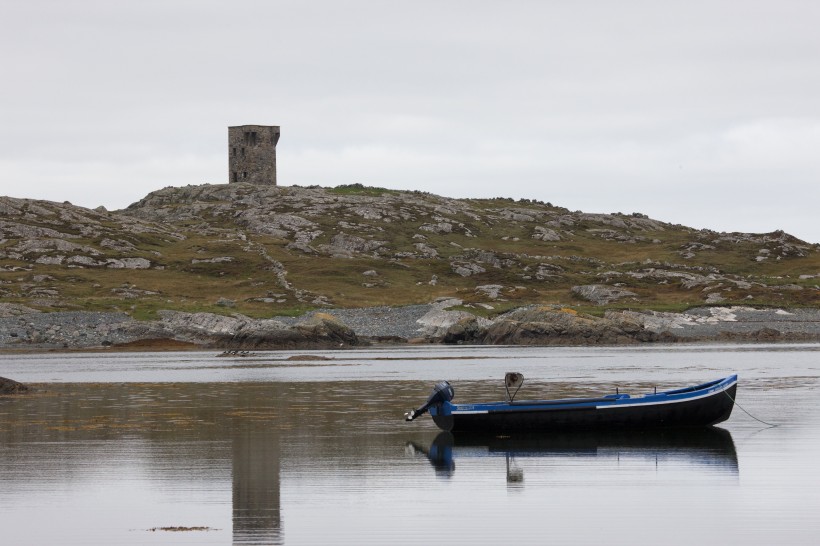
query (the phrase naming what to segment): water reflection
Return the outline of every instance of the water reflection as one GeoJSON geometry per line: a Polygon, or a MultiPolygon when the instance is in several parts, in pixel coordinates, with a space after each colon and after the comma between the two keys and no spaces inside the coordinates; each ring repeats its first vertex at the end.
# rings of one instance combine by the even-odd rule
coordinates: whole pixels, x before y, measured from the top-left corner
{"type": "Polygon", "coordinates": [[[232,389],[223,391],[228,402],[230,420],[227,424],[231,432],[232,518],[233,544],[241,545],[252,544],[284,544],[284,538],[282,530],[280,497],[281,447],[280,427],[275,426],[277,416],[284,413],[283,406],[282,385],[257,385],[248,389],[232,389]]]}
{"type": "Polygon", "coordinates": [[[280,449],[278,436],[241,428],[233,434],[232,465],[232,505],[233,539],[234,544],[282,544],[280,504],[280,449]]]}
{"type": "Polygon", "coordinates": [[[439,476],[450,479],[456,471],[456,458],[466,462],[471,459],[504,458],[508,485],[519,485],[524,483],[525,471],[519,460],[531,458],[549,462],[551,467],[572,472],[581,468],[587,473],[596,460],[615,460],[619,466],[635,467],[634,463],[643,463],[644,467],[657,469],[664,467],[698,472],[715,473],[736,478],[739,474],[737,454],[731,433],[727,430],[715,427],[636,431],[593,431],[507,436],[440,433],[428,448],[414,442],[407,442],[407,452],[425,455],[439,476]]]}
{"type": "MultiPolygon", "coordinates": [[[[497,400],[505,364],[474,360],[384,362],[373,358],[354,373],[348,362],[305,366],[301,361],[276,374],[243,368],[227,384],[195,362],[194,383],[179,382],[182,356],[130,366],[130,354],[103,364],[88,362],[87,372],[113,378],[111,383],[42,383],[42,394],[0,399],[0,526],[3,544],[381,544],[443,542],[481,544],[543,544],[546,536],[558,544],[597,544],[627,535],[632,543],[650,545],[670,529],[685,529],[693,534],[679,539],[702,544],[814,544],[819,532],[816,461],[820,450],[820,419],[814,405],[820,391],[815,350],[794,360],[765,369],[746,357],[720,361],[720,367],[737,366],[756,378],[743,381],[739,400],[750,412],[785,424],[758,434],[759,424],[737,411],[723,428],[619,435],[597,434],[507,438],[441,435],[429,418],[406,424],[401,415],[430,390],[430,375],[458,380],[457,395],[464,400],[497,400]],[[149,531],[163,526],[207,527],[207,531],[167,533],[149,531]],[[133,382],[134,372],[158,382],[133,382]],[[744,468],[740,484],[738,457],[744,468]]],[[[602,367],[608,348],[588,364],[585,356],[559,368],[553,354],[537,349],[523,370],[553,397],[602,393],[626,384],[636,391],[715,375],[709,365],[680,366],[624,360],[613,372],[602,367]]],[[[44,378],[75,377],[70,360],[61,375],[30,364],[44,378]]]]}
{"type": "Polygon", "coordinates": [[[112,542],[134,542],[153,529],[202,527],[208,531],[188,531],[196,543],[225,543],[226,538],[236,544],[284,544],[281,516],[281,419],[284,387],[276,385],[254,385],[239,389],[210,385],[72,385],[44,390],[32,396],[0,399],[0,509],[9,520],[23,521],[19,537],[12,535],[10,544],[54,543],[55,536],[34,521],[66,518],[64,514],[75,514],[61,531],[88,539],[99,527],[93,513],[110,528],[112,542]],[[25,503],[42,503],[36,516],[24,510],[25,503]],[[224,507],[230,508],[230,517],[226,519],[224,507]]]}

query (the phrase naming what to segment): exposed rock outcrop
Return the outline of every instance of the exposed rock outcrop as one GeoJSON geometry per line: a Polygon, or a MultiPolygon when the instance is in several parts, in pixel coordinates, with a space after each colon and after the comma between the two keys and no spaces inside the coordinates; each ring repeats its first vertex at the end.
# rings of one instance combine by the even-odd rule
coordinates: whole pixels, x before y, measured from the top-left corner
{"type": "Polygon", "coordinates": [[[571,289],[572,293],[597,305],[603,305],[616,300],[628,297],[637,297],[636,293],[617,287],[598,284],[593,285],[573,286],[571,289]]]}
{"type": "Polygon", "coordinates": [[[476,335],[474,341],[486,344],[500,345],[504,344],[519,345],[555,345],[622,344],[657,340],[658,336],[644,328],[636,321],[618,321],[581,314],[567,309],[559,309],[549,306],[529,306],[514,310],[499,317],[487,328],[477,330],[471,325],[464,323],[457,325],[454,331],[449,333],[451,337],[459,335],[464,331],[476,335]]]}
{"type": "Polygon", "coordinates": [[[684,313],[616,311],[610,310],[602,317],[588,315],[557,306],[523,306],[489,320],[464,310],[448,309],[463,302],[449,298],[433,304],[394,308],[383,307],[315,312],[300,318],[254,319],[241,315],[225,316],[208,313],[160,312],[160,320],[137,321],[122,313],[83,313],[77,312],[33,313],[0,318],[0,348],[86,348],[115,346],[138,349],[147,347],[180,349],[202,347],[241,350],[311,348],[344,348],[370,343],[399,343],[411,340],[444,343],[511,345],[614,345],[650,342],[710,341],[820,341],[820,309],[758,309],[743,307],[708,307],[692,309],[684,313]]]}
{"type": "Polygon", "coordinates": [[[292,327],[273,321],[257,321],[245,324],[229,339],[225,339],[225,346],[234,349],[248,350],[253,349],[331,348],[339,348],[347,346],[355,346],[359,344],[359,339],[354,331],[332,316],[325,314],[318,313],[292,327]]]}
{"type": "Polygon", "coordinates": [[[160,311],[160,320],[137,321],[122,313],[84,313],[72,312],[40,313],[0,318],[0,328],[4,329],[0,337],[0,347],[31,348],[85,348],[133,345],[138,342],[167,340],[186,343],[194,346],[239,349],[332,348],[357,345],[361,342],[354,331],[330,315],[317,314],[293,325],[270,319],[254,319],[240,315],[226,316],[209,313],[189,313],[174,311],[160,311]]]}
{"type": "Polygon", "coordinates": [[[29,387],[21,383],[0,376],[0,395],[9,395],[22,394],[26,393],[30,391],[29,387]]]}
{"type": "Polygon", "coordinates": [[[7,317],[13,317],[33,313],[39,313],[40,311],[20,304],[0,303],[0,318],[7,317]]]}
{"type": "Polygon", "coordinates": [[[447,334],[449,330],[462,321],[482,322],[484,326],[491,324],[491,320],[481,319],[465,311],[455,311],[447,309],[464,303],[457,299],[446,299],[437,302],[432,305],[430,310],[423,316],[416,321],[420,325],[419,332],[423,337],[432,340],[438,340],[444,338],[447,334]]]}

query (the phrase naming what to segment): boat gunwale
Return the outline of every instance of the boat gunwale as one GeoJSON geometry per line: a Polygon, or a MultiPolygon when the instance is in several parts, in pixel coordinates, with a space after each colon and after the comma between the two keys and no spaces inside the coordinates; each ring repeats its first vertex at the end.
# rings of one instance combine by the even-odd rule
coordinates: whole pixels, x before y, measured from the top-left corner
{"type": "Polygon", "coordinates": [[[435,413],[459,415],[465,415],[473,413],[508,413],[538,411],[584,409],[612,409],[676,403],[701,399],[724,392],[737,383],[737,374],[729,376],[702,384],[658,393],[652,393],[634,397],[622,395],[610,395],[602,397],[588,398],[575,398],[533,401],[507,402],[495,402],[468,404],[454,404],[448,401],[439,408],[431,408],[435,413]]]}

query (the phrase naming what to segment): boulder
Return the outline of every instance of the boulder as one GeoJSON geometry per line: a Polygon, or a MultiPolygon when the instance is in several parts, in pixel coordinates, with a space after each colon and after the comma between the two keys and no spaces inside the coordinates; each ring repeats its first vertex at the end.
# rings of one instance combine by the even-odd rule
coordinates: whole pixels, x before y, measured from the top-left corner
{"type": "Polygon", "coordinates": [[[547,242],[548,241],[560,241],[561,237],[558,232],[552,229],[543,227],[537,226],[532,234],[532,238],[538,240],[547,242]]]}
{"type": "Polygon", "coordinates": [[[331,344],[358,345],[358,339],[354,331],[334,316],[324,313],[316,313],[307,319],[299,323],[295,327],[296,331],[303,335],[308,339],[312,339],[316,342],[322,344],[331,344]]]}
{"type": "Polygon", "coordinates": [[[107,259],[106,262],[108,268],[117,269],[149,269],[151,266],[151,262],[145,258],[135,257],[128,257],[120,259],[107,259]]]}
{"type": "Polygon", "coordinates": [[[341,257],[350,256],[361,253],[373,253],[386,244],[386,241],[374,240],[344,233],[339,233],[332,238],[330,245],[323,245],[322,248],[334,256],[341,257]]]}
{"type": "Polygon", "coordinates": [[[476,286],[475,291],[476,294],[484,296],[494,300],[499,299],[501,291],[504,287],[502,285],[494,284],[484,285],[476,286]]]}
{"type": "Polygon", "coordinates": [[[629,297],[637,297],[636,293],[616,287],[599,284],[593,284],[591,285],[573,286],[571,289],[572,293],[580,297],[597,305],[603,305],[622,298],[629,297]]]}
{"type": "Polygon", "coordinates": [[[239,315],[230,317],[209,313],[190,313],[175,311],[163,310],[159,312],[160,320],[158,325],[161,329],[169,333],[176,339],[183,341],[187,341],[198,344],[206,344],[219,339],[229,339],[248,323],[253,322],[250,318],[239,315]]]}
{"type": "Polygon", "coordinates": [[[13,317],[33,313],[40,313],[39,310],[20,304],[6,303],[0,303],[0,318],[7,317],[13,317]]]}
{"type": "Polygon", "coordinates": [[[479,265],[475,263],[467,262],[453,262],[450,264],[453,272],[463,277],[467,277],[471,276],[475,274],[485,273],[486,269],[479,265]]]}
{"type": "Polygon", "coordinates": [[[477,317],[471,315],[467,316],[461,316],[461,318],[449,326],[441,337],[441,341],[446,344],[474,343],[478,339],[482,337],[484,331],[477,317]]]}
{"type": "Polygon", "coordinates": [[[434,342],[443,340],[451,329],[460,323],[466,324],[470,322],[475,321],[478,327],[482,328],[490,325],[492,321],[483,318],[477,317],[472,314],[465,311],[454,311],[447,308],[463,304],[462,300],[446,298],[443,298],[432,304],[432,308],[415,322],[420,326],[419,331],[426,339],[434,342]]]}
{"type": "Polygon", "coordinates": [[[497,345],[569,345],[624,344],[657,340],[658,335],[645,329],[640,322],[633,320],[614,320],[610,318],[600,318],[575,312],[570,309],[562,309],[552,306],[529,306],[516,309],[498,317],[488,325],[462,318],[450,326],[441,339],[448,343],[475,343],[497,345]]]}
{"type": "Polygon", "coordinates": [[[725,299],[719,292],[713,292],[708,294],[705,300],[705,303],[710,304],[714,304],[719,303],[725,301],[725,299]]]}
{"type": "Polygon", "coordinates": [[[360,341],[354,331],[333,316],[323,313],[317,313],[291,327],[274,320],[260,320],[247,322],[232,336],[223,342],[228,348],[245,350],[258,349],[328,348],[336,348],[359,345],[360,341]]]}
{"type": "Polygon", "coordinates": [[[29,392],[30,388],[25,385],[7,378],[0,377],[0,395],[8,395],[21,394],[29,392]]]}

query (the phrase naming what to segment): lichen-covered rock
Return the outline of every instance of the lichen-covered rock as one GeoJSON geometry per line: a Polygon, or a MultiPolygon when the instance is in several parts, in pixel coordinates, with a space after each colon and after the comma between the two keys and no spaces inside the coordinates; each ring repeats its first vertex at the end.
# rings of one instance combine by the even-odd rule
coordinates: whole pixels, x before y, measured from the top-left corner
{"type": "Polygon", "coordinates": [[[296,329],[307,337],[311,337],[318,341],[333,343],[341,343],[349,345],[354,345],[358,344],[358,339],[356,333],[350,328],[334,316],[324,313],[316,313],[306,320],[296,324],[296,329]]]}
{"type": "Polygon", "coordinates": [[[324,247],[328,252],[337,257],[346,256],[350,256],[356,253],[370,253],[375,251],[384,245],[387,241],[371,240],[357,236],[344,233],[339,233],[332,238],[330,245],[324,247]]]}
{"type": "Polygon", "coordinates": [[[484,285],[476,286],[475,290],[476,294],[482,295],[494,300],[499,299],[501,291],[504,287],[502,285],[494,284],[484,285]]]}
{"type": "Polygon", "coordinates": [[[0,318],[5,317],[12,317],[32,313],[40,313],[40,311],[36,309],[19,304],[5,303],[0,303],[0,318]]]}
{"type": "Polygon", "coordinates": [[[475,263],[467,262],[451,262],[451,268],[453,272],[463,277],[468,277],[473,275],[482,273],[486,272],[486,269],[479,265],[475,263]]]}
{"type": "Polygon", "coordinates": [[[438,252],[435,248],[431,246],[426,243],[415,243],[414,247],[420,256],[424,258],[436,258],[439,256],[438,252]]]}
{"type": "Polygon", "coordinates": [[[473,323],[466,318],[453,325],[441,338],[447,342],[476,343],[498,345],[567,345],[624,344],[657,340],[658,335],[644,329],[638,321],[617,321],[580,314],[568,309],[559,309],[549,306],[530,306],[519,308],[500,316],[487,326],[473,323]]]}
{"type": "Polygon", "coordinates": [[[199,344],[207,344],[219,340],[230,339],[253,319],[239,315],[229,317],[210,313],[189,313],[174,311],[159,311],[160,319],[158,326],[175,338],[182,341],[187,341],[199,344]]]}
{"type": "Polygon", "coordinates": [[[226,347],[233,349],[282,349],[305,348],[336,348],[359,345],[360,341],[353,330],[331,315],[318,313],[292,327],[277,321],[269,320],[251,321],[246,323],[229,339],[224,340],[226,347]]]}
{"type": "Polygon", "coordinates": [[[719,292],[713,292],[706,295],[705,303],[709,305],[719,303],[725,301],[725,299],[719,292]]]}
{"type": "Polygon", "coordinates": [[[558,265],[545,263],[540,263],[535,274],[536,279],[540,280],[551,279],[549,278],[555,279],[560,278],[562,273],[564,272],[564,269],[558,265]]]}
{"type": "Polygon", "coordinates": [[[482,339],[483,343],[494,344],[534,345],[596,343],[614,343],[617,337],[616,332],[602,324],[601,320],[590,317],[581,317],[574,313],[540,307],[534,308],[520,308],[501,316],[487,330],[482,339]]]}
{"type": "Polygon", "coordinates": [[[561,237],[558,232],[552,229],[538,226],[536,227],[532,236],[533,239],[544,241],[560,241],[561,237]]]}
{"type": "Polygon", "coordinates": [[[420,226],[418,230],[443,234],[447,234],[452,233],[453,229],[453,224],[446,222],[441,222],[434,224],[425,224],[420,226]]]}
{"type": "Polygon", "coordinates": [[[477,317],[471,315],[467,315],[460,318],[446,329],[441,337],[441,341],[446,344],[474,343],[481,338],[485,330],[480,323],[477,317]]]}
{"type": "Polygon", "coordinates": [[[447,310],[442,306],[437,306],[416,321],[420,326],[420,332],[424,337],[434,340],[445,337],[450,328],[461,321],[477,319],[470,313],[463,311],[453,311],[447,310]]]}
{"type": "Polygon", "coordinates": [[[149,269],[151,266],[151,262],[145,258],[135,257],[128,257],[120,259],[110,259],[106,260],[106,267],[114,269],[149,269]]]}
{"type": "Polygon", "coordinates": [[[580,297],[597,305],[603,305],[613,301],[627,297],[637,297],[636,293],[616,287],[598,284],[591,285],[573,286],[571,289],[572,293],[580,297]]]}

